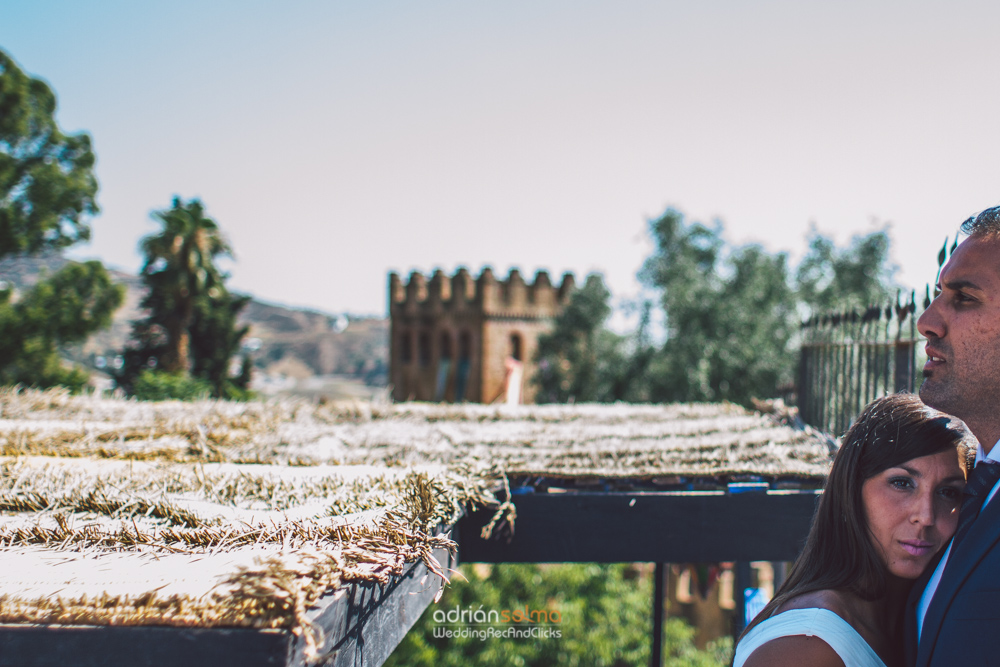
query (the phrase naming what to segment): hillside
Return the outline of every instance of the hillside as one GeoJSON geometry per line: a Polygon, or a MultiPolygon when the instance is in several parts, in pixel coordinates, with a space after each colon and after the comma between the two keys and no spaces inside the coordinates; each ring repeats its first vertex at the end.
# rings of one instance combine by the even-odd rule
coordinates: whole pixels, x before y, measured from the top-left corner
{"type": "MultiPolygon", "coordinates": [[[[328,395],[333,398],[343,394],[369,393],[356,388],[347,391],[341,384],[362,384],[367,387],[383,387],[387,381],[388,345],[388,321],[381,318],[357,318],[262,302],[254,299],[249,302],[240,316],[241,324],[250,325],[250,331],[245,341],[245,348],[252,356],[260,375],[254,382],[270,392],[328,395]]],[[[64,350],[64,357],[100,373],[104,366],[111,363],[128,342],[132,321],[143,316],[139,306],[145,290],[138,277],[117,271],[109,271],[126,289],[125,303],[116,313],[111,328],[94,335],[84,343],[64,350]]],[[[55,253],[40,256],[11,258],[0,261],[0,280],[19,290],[28,289],[43,276],[57,271],[70,260],[55,253]]]]}

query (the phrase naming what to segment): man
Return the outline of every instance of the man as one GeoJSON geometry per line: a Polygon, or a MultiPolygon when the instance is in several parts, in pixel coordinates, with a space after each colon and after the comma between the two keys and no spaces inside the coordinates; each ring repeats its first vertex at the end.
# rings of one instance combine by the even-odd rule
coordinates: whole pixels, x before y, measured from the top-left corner
{"type": "Polygon", "coordinates": [[[911,595],[907,619],[907,665],[925,666],[1000,664],[1000,499],[994,499],[1000,478],[1000,336],[1000,206],[966,220],[961,230],[970,236],[959,245],[940,275],[939,294],[918,321],[918,329],[927,340],[927,359],[920,396],[927,405],[962,418],[979,441],[976,470],[969,477],[968,496],[963,502],[958,531],[936,567],[917,582],[911,595]]]}

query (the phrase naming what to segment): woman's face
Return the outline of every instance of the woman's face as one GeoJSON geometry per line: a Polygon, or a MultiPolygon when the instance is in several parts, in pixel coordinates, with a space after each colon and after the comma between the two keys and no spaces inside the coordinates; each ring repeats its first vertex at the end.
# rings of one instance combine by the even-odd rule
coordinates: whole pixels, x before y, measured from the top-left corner
{"type": "Polygon", "coordinates": [[[862,499],[869,528],[876,546],[880,548],[886,566],[892,574],[902,578],[913,579],[920,575],[936,552],[951,538],[957,527],[961,496],[965,481],[956,450],[950,449],[940,453],[913,459],[885,470],[865,481],[862,487],[862,499]]]}

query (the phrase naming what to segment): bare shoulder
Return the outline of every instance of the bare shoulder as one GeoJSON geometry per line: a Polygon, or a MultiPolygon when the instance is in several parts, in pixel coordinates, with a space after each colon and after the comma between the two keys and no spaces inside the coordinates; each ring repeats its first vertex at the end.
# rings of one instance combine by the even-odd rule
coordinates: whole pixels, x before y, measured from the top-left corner
{"type": "Polygon", "coordinates": [[[744,663],[744,667],[800,667],[805,664],[814,667],[845,667],[845,663],[833,649],[825,642],[817,637],[800,635],[777,638],[762,645],[752,652],[744,663]]]}
{"type": "Polygon", "coordinates": [[[848,621],[853,615],[852,600],[848,595],[836,590],[819,590],[794,597],[782,604],[776,612],[777,613],[798,609],[822,608],[831,611],[848,621]]]}
{"type": "MultiPolygon", "coordinates": [[[[845,667],[843,661],[833,648],[819,637],[803,635],[790,635],[769,641],[754,650],[745,662],[743,667],[799,667],[803,665],[818,667],[845,667]]],[[[787,601],[779,607],[775,614],[793,610],[810,609],[819,608],[829,610],[846,620],[851,618],[851,601],[849,597],[836,590],[820,590],[797,596],[787,601]]]]}

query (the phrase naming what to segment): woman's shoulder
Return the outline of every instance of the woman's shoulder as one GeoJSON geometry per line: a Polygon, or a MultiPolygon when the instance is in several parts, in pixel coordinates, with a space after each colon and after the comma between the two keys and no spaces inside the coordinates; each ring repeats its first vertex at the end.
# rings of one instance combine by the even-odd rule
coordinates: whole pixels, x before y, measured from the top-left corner
{"type": "Polygon", "coordinates": [[[808,592],[791,598],[785,602],[776,610],[775,615],[792,610],[817,609],[824,609],[832,612],[849,623],[853,615],[850,596],[844,592],[828,589],[808,592]]]}
{"type": "Polygon", "coordinates": [[[805,664],[814,667],[845,667],[845,662],[841,657],[827,642],[816,636],[795,635],[776,638],[757,647],[742,663],[742,667],[800,667],[805,664]]]}
{"type": "Polygon", "coordinates": [[[840,592],[824,590],[807,593],[788,600],[777,609],[774,615],[755,626],[741,641],[737,648],[736,665],[755,667],[766,665],[815,665],[823,667],[842,667],[846,664],[876,667],[884,666],[882,662],[860,634],[853,628],[850,598],[840,592]]]}

